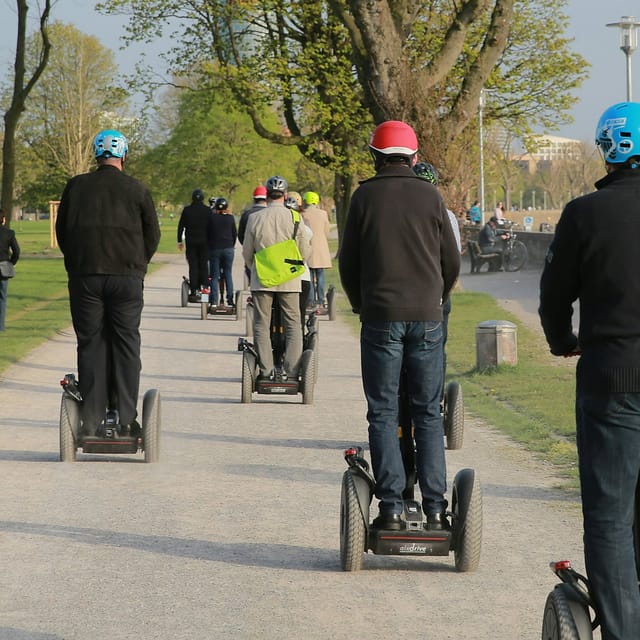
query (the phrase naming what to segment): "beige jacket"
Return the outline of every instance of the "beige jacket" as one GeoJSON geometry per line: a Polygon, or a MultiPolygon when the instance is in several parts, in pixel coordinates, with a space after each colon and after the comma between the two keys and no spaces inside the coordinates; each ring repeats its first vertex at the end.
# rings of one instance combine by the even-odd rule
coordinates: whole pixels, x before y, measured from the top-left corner
{"type": "MultiPolygon", "coordinates": [[[[255,253],[266,247],[291,238],[293,234],[294,224],[291,211],[280,201],[271,203],[266,207],[252,214],[249,218],[242,247],[244,260],[251,272],[250,289],[254,291],[301,292],[301,286],[300,277],[294,279],[275,287],[268,288],[262,286],[257,276],[254,263],[254,257],[255,253]]],[[[302,256],[306,263],[311,252],[310,236],[301,217],[300,224],[296,234],[296,242],[302,256]]]]}
{"type": "Polygon", "coordinates": [[[308,261],[309,268],[328,268],[332,267],[332,263],[328,240],[330,229],[329,217],[326,211],[312,205],[304,209],[302,216],[306,224],[310,227],[313,234],[311,245],[311,254],[308,261]]]}

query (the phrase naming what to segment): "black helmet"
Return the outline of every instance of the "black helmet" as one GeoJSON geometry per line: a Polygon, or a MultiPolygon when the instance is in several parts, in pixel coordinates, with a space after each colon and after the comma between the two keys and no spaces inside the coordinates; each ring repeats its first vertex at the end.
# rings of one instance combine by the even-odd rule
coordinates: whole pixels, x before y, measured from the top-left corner
{"type": "Polygon", "coordinates": [[[219,211],[226,210],[228,207],[228,202],[225,198],[221,197],[220,197],[215,200],[215,209],[219,211]]]}
{"type": "Polygon", "coordinates": [[[288,188],[288,184],[285,178],[277,175],[271,177],[267,180],[265,185],[267,190],[268,196],[281,197],[286,192],[288,188]]]}
{"type": "Polygon", "coordinates": [[[429,182],[434,185],[438,186],[438,172],[432,164],[425,162],[421,162],[414,165],[413,170],[416,175],[417,176],[429,182]]]}
{"type": "Polygon", "coordinates": [[[208,200],[209,204],[212,208],[215,206],[215,203],[217,199],[216,197],[210,197],[208,200]]]}
{"type": "Polygon", "coordinates": [[[192,202],[202,202],[204,199],[204,192],[200,189],[195,189],[192,193],[192,202]]]}

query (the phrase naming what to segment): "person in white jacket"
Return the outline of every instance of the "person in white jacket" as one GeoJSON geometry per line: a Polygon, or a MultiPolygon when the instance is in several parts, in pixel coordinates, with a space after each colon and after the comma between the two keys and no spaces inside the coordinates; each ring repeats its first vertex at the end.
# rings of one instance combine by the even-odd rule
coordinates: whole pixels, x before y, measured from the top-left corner
{"type": "MultiPolygon", "coordinates": [[[[299,303],[301,288],[300,277],[273,287],[266,287],[262,285],[257,275],[254,258],[256,253],[265,248],[292,238],[294,231],[294,223],[291,210],[285,206],[288,184],[284,178],[276,175],[266,181],[267,197],[267,207],[251,216],[248,221],[243,244],[243,255],[246,265],[251,270],[250,285],[254,309],[254,343],[258,356],[258,364],[261,377],[274,379],[278,378],[297,377],[299,362],[303,349],[300,307],[299,303]],[[285,342],[284,371],[276,370],[274,364],[270,333],[271,314],[274,297],[278,300],[281,309],[285,331],[285,342]]],[[[308,236],[304,229],[304,223],[301,219],[295,237],[296,243],[304,261],[308,260],[311,248],[308,236]]]]}

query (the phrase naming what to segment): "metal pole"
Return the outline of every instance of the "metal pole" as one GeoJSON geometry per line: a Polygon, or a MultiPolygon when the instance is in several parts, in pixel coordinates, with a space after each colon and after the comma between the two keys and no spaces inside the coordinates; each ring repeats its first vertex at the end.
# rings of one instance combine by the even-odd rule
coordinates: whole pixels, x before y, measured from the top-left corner
{"type": "Polygon", "coordinates": [[[481,224],[485,225],[485,194],[484,171],[484,160],[483,137],[483,118],[484,96],[484,89],[481,88],[479,102],[479,141],[480,163],[480,195],[481,217],[481,224]]]}
{"type": "Polygon", "coordinates": [[[632,52],[626,52],[626,72],[627,76],[626,80],[627,94],[627,101],[630,102],[632,101],[632,81],[631,58],[632,52]]]}

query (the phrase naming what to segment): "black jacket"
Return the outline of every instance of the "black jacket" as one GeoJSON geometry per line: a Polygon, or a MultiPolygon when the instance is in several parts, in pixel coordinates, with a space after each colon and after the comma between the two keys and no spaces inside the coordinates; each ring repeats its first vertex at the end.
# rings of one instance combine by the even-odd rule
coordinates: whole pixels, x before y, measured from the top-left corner
{"type": "Polygon", "coordinates": [[[111,165],[100,165],[95,171],[77,176],[69,180],[62,195],[56,222],[56,233],[58,244],[64,255],[65,266],[69,275],[134,275],[144,277],[149,262],[157,249],[160,238],[160,229],[157,215],[151,195],[142,183],[111,165]]]}
{"type": "Polygon", "coordinates": [[[236,242],[237,234],[235,219],[232,214],[223,214],[216,212],[212,212],[209,219],[208,232],[208,244],[209,250],[217,250],[233,248],[236,242]]]}
{"type": "Polygon", "coordinates": [[[362,182],[352,196],[339,254],[339,270],[343,286],[352,306],[364,321],[442,321],[442,302],[446,299],[458,276],[460,265],[460,255],[444,201],[435,186],[415,176],[411,168],[405,165],[389,165],[384,167],[372,178],[362,182]]]}
{"type": "Polygon", "coordinates": [[[210,208],[201,202],[194,202],[184,208],[180,217],[177,232],[177,239],[178,243],[183,242],[183,232],[187,243],[193,246],[200,245],[206,248],[209,219],[212,213],[210,208]]]}
{"type": "Polygon", "coordinates": [[[552,353],[558,355],[569,354],[579,342],[582,353],[577,370],[577,382],[580,389],[595,392],[640,392],[640,170],[615,170],[596,183],[597,191],[569,202],[563,211],[550,246],[541,278],[539,312],[543,329],[552,353]],[[572,330],[572,303],[577,300],[580,306],[580,322],[578,340],[572,330]]]}
{"type": "Polygon", "coordinates": [[[15,266],[20,256],[20,248],[13,230],[3,225],[0,225],[0,261],[11,261],[15,266]]]}

